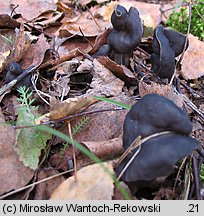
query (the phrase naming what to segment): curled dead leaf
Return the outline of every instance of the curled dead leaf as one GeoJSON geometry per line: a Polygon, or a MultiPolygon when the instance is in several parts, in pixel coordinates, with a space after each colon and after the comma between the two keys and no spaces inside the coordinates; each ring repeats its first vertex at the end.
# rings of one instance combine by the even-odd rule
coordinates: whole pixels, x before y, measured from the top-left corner
{"type": "Polygon", "coordinates": [[[189,46],[184,55],[184,57],[182,61],[182,69],[180,72],[183,77],[188,80],[189,79],[196,79],[202,76],[204,76],[204,44],[203,42],[198,40],[198,38],[190,34],[189,35],[188,37],[189,41],[189,46]]]}
{"type": "Polygon", "coordinates": [[[79,16],[64,22],[63,24],[55,34],[56,35],[62,36],[62,34],[67,36],[76,35],[80,36],[93,37],[98,35],[104,30],[108,27],[109,27],[106,22],[105,23],[102,19],[96,18],[93,19],[89,12],[84,12],[79,16]]]}
{"type": "Polygon", "coordinates": [[[120,154],[124,151],[122,143],[122,138],[121,136],[107,141],[94,142],[92,141],[82,142],[89,150],[100,158],[103,159],[111,159],[120,154]]]}
{"type": "Polygon", "coordinates": [[[0,194],[3,194],[12,190],[17,189],[26,185],[31,179],[33,177],[34,171],[24,166],[22,162],[20,161],[18,156],[14,148],[15,143],[16,139],[16,134],[12,126],[9,125],[5,123],[3,114],[0,108],[0,132],[1,130],[0,139],[0,165],[1,169],[0,182],[1,182],[0,187],[0,194]]]}
{"type": "Polygon", "coordinates": [[[112,71],[112,72],[115,76],[120,78],[122,80],[130,85],[131,84],[135,84],[136,80],[136,78],[132,72],[126,67],[123,65],[118,65],[118,64],[107,57],[105,56],[101,56],[97,58],[100,63],[112,71]]]}
{"type": "Polygon", "coordinates": [[[87,92],[86,95],[104,95],[109,97],[110,96],[116,96],[122,93],[122,89],[124,85],[124,82],[122,81],[113,74],[109,69],[105,67],[96,59],[94,59],[93,64],[94,65],[92,73],[93,73],[93,77],[92,81],[90,85],[91,90],[90,88],[87,92]]]}
{"type": "Polygon", "coordinates": [[[84,98],[69,98],[66,100],[62,102],[61,102],[54,98],[51,98],[50,103],[50,119],[59,119],[73,114],[78,112],[79,111],[83,108],[85,108],[96,102],[97,100],[91,97],[88,97],[84,98]]]}
{"type": "Polygon", "coordinates": [[[8,1],[1,1],[0,6],[0,14],[7,14],[9,15],[13,13],[13,9],[15,8],[15,14],[20,14],[24,19],[22,20],[23,22],[32,20],[37,17],[42,13],[46,11],[51,10],[55,11],[57,9],[56,6],[56,5],[53,0],[45,0],[47,1],[41,0],[34,0],[36,1],[28,0],[21,0],[19,3],[19,0],[10,0],[8,1]],[[15,6],[19,5],[18,6],[18,7],[15,6]]]}
{"type": "Polygon", "coordinates": [[[175,93],[171,85],[164,85],[152,82],[150,85],[145,83],[145,82],[141,80],[139,83],[139,92],[141,97],[143,97],[145,95],[153,93],[158,94],[162,96],[166,97],[173,101],[173,102],[177,104],[177,106],[182,107],[183,105],[183,99],[182,95],[178,94],[175,93]]]}

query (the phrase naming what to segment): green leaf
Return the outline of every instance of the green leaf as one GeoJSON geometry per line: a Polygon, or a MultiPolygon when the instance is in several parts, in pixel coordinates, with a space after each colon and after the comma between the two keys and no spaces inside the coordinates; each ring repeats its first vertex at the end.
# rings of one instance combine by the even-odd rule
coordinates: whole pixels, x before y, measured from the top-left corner
{"type": "MultiPolygon", "coordinates": [[[[45,149],[46,145],[46,141],[52,137],[51,134],[42,131],[35,127],[32,127],[28,128],[24,128],[17,130],[17,143],[15,147],[16,150],[19,156],[19,158],[24,164],[26,166],[31,167],[29,168],[34,169],[38,168],[39,160],[40,155],[42,150],[45,149]]],[[[17,125],[23,126],[21,125],[32,125],[33,120],[33,116],[30,115],[26,109],[20,109],[18,110],[18,114],[17,125]]]]}

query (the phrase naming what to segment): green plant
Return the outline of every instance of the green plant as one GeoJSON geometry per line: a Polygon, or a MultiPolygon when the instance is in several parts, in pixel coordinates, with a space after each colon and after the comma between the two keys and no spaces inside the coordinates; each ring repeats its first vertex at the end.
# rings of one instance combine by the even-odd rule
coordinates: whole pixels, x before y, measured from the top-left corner
{"type": "Polygon", "coordinates": [[[204,164],[201,165],[200,176],[201,182],[204,183],[204,164]]]}
{"type": "MultiPolygon", "coordinates": [[[[204,39],[204,15],[203,17],[204,11],[204,4],[203,0],[196,0],[194,1],[193,1],[191,13],[191,18],[190,33],[191,33],[195,36],[199,37],[200,41],[204,39]]],[[[167,25],[172,28],[182,33],[187,33],[189,18],[188,11],[187,7],[182,7],[179,12],[174,10],[167,21],[166,22],[167,25]]]]}
{"type": "Polygon", "coordinates": [[[29,89],[24,86],[24,87],[17,88],[20,95],[18,99],[19,100],[21,104],[19,108],[18,109],[18,116],[16,126],[21,126],[21,127],[17,132],[17,143],[15,147],[18,154],[19,158],[24,164],[26,166],[31,167],[29,168],[34,169],[38,168],[39,160],[39,158],[41,154],[41,150],[47,151],[46,150],[46,143],[49,138],[50,140],[52,136],[50,134],[42,133],[35,125],[35,120],[37,117],[37,111],[38,107],[32,106],[35,99],[32,98],[32,92],[29,92],[29,89]],[[30,127],[25,127],[25,128],[22,126],[32,126],[30,127]]]}
{"type": "Polygon", "coordinates": [[[98,100],[105,101],[105,102],[113,104],[125,109],[131,109],[131,106],[125,104],[111,99],[99,96],[94,96],[92,97],[98,100]]]}
{"type": "MultiPolygon", "coordinates": [[[[17,89],[17,90],[20,95],[18,99],[21,104],[21,107],[18,109],[21,110],[28,112],[28,113],[32,119],[32,120],[34,124],[35,117],[31,110],[31,106],[35,100],[33,97],[33,99],[31,98],[32,94],[32,92],[29,92],[29,88],[24,87],[26,86],[22,86],[17,89]]],[[[37,107],[33,108],[36,110],[37,110],[37,107]]]]}
{"type": "MultiPolygon", "coordinates": [[[[89,117],[85,117],[82,121],[77,124],[72,130],[72,136],[73,136],[78,132],[82,130],[82,129],[88,121],[89,119],[89,117]]],[[[65,151],[66,150],[68,145],[70,144],[66,142],[67,143],[64,143],[62,148],[60,150],[60,155],[63,156],[65,151]]]]}

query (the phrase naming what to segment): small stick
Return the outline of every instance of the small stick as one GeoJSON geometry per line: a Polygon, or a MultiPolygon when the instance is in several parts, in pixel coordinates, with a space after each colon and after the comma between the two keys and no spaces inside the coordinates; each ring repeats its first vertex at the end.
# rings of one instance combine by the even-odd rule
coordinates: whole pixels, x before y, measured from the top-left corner
{"type": "Polygon", "coordinates": [[[192,157],[193,174],[194,178],[195,190],[196,194],[196,198],[197,200],[201,200],[200,191],[200,186],[198,172],[197,164],[197,160],[194,154],[192,157]]]}
{"type": "Polygon", "coordinates": [[[136,49],[137,50],[143,53],[144,54],[145,54],[149,59],[151,55],[144,50],[138,46],[136,49]]]}
{"type": "Polygon", "coordinates": [[[16,126],[12,126],[15,128],[13,129],[17,129],[28,128],[35,127],[43,125],[53,124],[61,121],[66,121],[76,117],[80,117],[80,116],[93,114],[103,112],[113,111],[124,110],[123,108],[110,108],[108,109],[96,110],[84,112],[78,113],[72,115],[66,116],[62,118],[48,121],[38,124],[32,125],[16,126]]]}
{"type": "Polygon", "coordinates": [[[93,15],[88,7],[86,5],[86,8],[90,14],[93,20],[98,27],[101,32],[102,32],[102,30],[100,26],[96,21],[93,15]]]}
{"type": "Polygon", "coordinates": [[[191,0],[190,0],[189,9],[189,17],[188,28],[187,30],[185,42],[184,46],[183,51],[178,60],[176,63],[174,74],[172,76],[170,81],[170,85],[172,85],[174,78],[176,74],[176,71],[177,67],[181,62],[184,56],[185,51],[187,46],[188,34],[189,36],[191,26],[192,10],[192,5],[191,0]]]}
{"type": "Polygon", "coordinates": [[[80,34],[81,33],[85,40],[89,43],[93,50],[94,47],[84,34],[79,25],[80,34]]]}
{"type": "Polygon", "coordinates": [[[29,188],[39,184],[41,183],[49,180],[63,175],[73,171],[74,170],[69,170],[64,172],[51,176],[46,178],[34,183],[28,185],[20,188],[16,190],[10,192],[1,196],[0,195],[0,200],[5,199],[7,197],[22,191],[29,188]]]}

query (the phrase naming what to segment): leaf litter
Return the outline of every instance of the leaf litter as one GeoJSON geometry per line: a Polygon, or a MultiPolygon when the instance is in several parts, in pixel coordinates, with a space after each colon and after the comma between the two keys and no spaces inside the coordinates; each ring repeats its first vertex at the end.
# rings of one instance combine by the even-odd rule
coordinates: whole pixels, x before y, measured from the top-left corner
{"type": "MultiPolygon", "coordinates": [[[[189,35],[190,44],[181,63],[181,70],[176,72],[176,78],[181,79],[180,92],[175,91],[173,87],[160,82],[150,73],[149,58],[153,29],[167,17],[162,17],[159,4],[152,4],[136,1],[112,1],[108,3],[102,0],[97,0],[94,5],[91,1],[79,1],[77,7],[70,2],[58,1],[56,5],[53,0],[45,1],[41,0],[35,1],[22,1],[17,8],[11,8],[9,4],[17,5],[17,1],[13,0],[9,3],[3,0],[0,4],[0,23],[8,23],[0,27],[7,29],[8,35],[15,31],[8,48],[0,47],[1,77],[3,81],[0,87],[3,87],[4,77],[10,62],[18,62],[25,70],[32,66],[36,67],[33,73],[31,90],[35,99],[34,105],[39,107],[41,117],[34,120],[38,124],[52,124],[59,130],[69,135],[68,122],[72,127],[72,133],[87,116],[89,118],[73,136],[75,139],[100,158],[104,160],[113,160],[124,151],[122,144],[123,123],[128,110],[121,110],[117,107],[105,102],[98,102],[90,96],[104,96],[131,106],[141,97],[150,93],[156,93],[171,99],[180,107],[185,107],[194,125],[193,135],[203,144],[203,120],[202,116],[203,106],[203,71],[202,50],[203,42],[199,41],[193,36],[189,35]],[[129,9],[132,5],[139,10],[144,27],[144,37],[138,49],[134,54],[130,68],[117,64],[105,55],[94,60],[92,56],[106,41],[112,27],[110,18],[116,4],[120,4],[129,9]],[[59,120],[64,117],[64,121],[59,120]]],[[[0,159],[2,170],[0,195],[27,185],[32,178],[36,169],[42,169],[33,180],[37,181],[52,175],[61,170],[74,169],[74,150],[77,161],[77,172],[76,176],[69,175],[65,182],[63,176],[56,182],[51,180],[31,188],[27,195],[34,192],[34,199],[86,199],[112,199],[114,195],[114,185],[112,179],[102,171],[101,176],[97,175],[100,167],[88,158],[81,152],[57,137],[43,136],[43,143],[38,139],[36,127],[26,128],[20,127],[30,125],[32,121],[27,113],[17,110],[15,99],[7,100],[10,97],[19,95],[13,90],[1,95],[3,107],[2,122],[8,119],[17,120],[15,132],[12,126],[2,126],[1,141],[0,146],[4,153],[0,159]],[[43,171],[43,167],[47,167],[55,171],[43,171]],[[9,144],[4,136],[10,134],[9,144]],[[19,155],[15,152],[16,147],[19,155]]],[[[182,197],[178,189],[175,194],[170,186],[175,179],[170,177],[165,180],[171,182],[168,187],[161,183],[158,191],[148,197],[156,199],[178,199],[182,197]]],[[[166,3],[162,7],[167,8],[179,3],[176,1],[170,4],[166,3]]],[[[107,164],[113,173],[113,165],[107,164]]],[[[3,44],[7,43],[0,38],[3,44]]]]}

